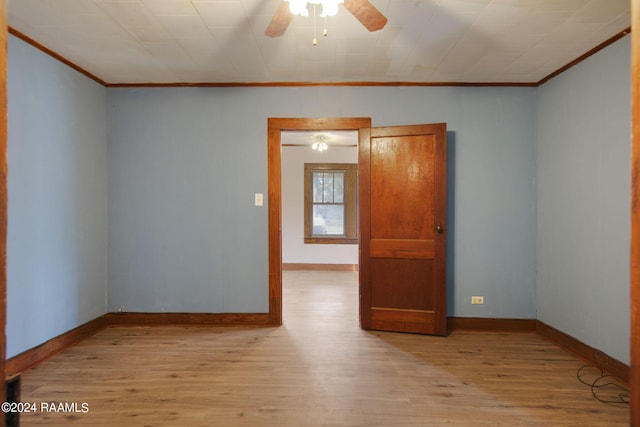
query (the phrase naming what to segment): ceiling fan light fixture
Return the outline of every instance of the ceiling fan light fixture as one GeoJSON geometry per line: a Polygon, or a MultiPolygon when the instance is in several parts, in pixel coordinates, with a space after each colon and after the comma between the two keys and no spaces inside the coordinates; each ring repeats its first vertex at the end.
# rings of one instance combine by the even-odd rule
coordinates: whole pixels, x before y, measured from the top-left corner
{"type": "Polygon", "coordinates": [[[294,15],[308,16],[307,1],[305,0],[286,0],[289,4],[289,8],[290,12],[294,15]]]}
{"type": "Polygon", "coordinates": [[[308,4],[318,5],[322,5],[322,11],[320,17],[333,16],[337,15],[339,4],[344,3],[344,0],[286,0],[289,4],[289,10],[293,15],[308,16],[309,14],[308,7],[307,9],[308,4]]]}
{"type": "Polygon", "coordinates": [[[387,24],[387,18],[368,0],[349,0],[346,4],[344,0],[281,0],[280,4],[277,10],[265,31],[265,35],[272,37],[279,37],[284,34],[289,24],[294,16],[310,16],[309,5],[313,5],[314,21],[316,16],[316,10],[318,5],[322,6],[320,17],[326,20],[327,17],[335,15],[338,11],[340,3],[344,5],[345,10],[356,18],[368,31],[372,32],[381,30],[387,24]]]}

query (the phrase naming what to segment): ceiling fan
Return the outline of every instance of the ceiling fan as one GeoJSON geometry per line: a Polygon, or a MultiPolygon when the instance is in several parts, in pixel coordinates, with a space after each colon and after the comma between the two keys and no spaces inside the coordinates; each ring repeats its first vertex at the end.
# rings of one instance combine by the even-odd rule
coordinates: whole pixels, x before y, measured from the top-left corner
{"type": "MultiPolygon", "coordinates": [[[[344,0],[343,5],[365,28],[372,32],[377,31],[383,28],[387,22],[387,18],[367,0],[344,0]]],[[[284,34],[293,16],[294,16],[290,9],[289,0],[283,0],[274,15],[264,34],[270,37],[278,37],[284,34]]],[[[321,3],[318,0],[314,1],[313,0],[308,3],[321,3]]]]}

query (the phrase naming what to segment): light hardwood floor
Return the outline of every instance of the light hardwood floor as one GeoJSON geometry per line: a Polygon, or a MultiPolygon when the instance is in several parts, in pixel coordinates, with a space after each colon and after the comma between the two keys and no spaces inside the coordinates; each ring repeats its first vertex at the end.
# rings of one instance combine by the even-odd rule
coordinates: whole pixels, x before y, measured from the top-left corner
{"type": "Polygon", "coordinates": [[[50,359],[22,376],[22,402],[87,402],[88,413],[44,413],[22,414],[21,425],[134,426],[554,426],[628,426],[629,407],[608,405],[593,399],[590,388],[576,380],[576,373],[583,363],[535,334],[478,333],[454,332],[447,338],[365,331],[358,328],[357,303],[357,272],[284,271],[284,326],[277,328],[156,327],[111,327],[50,359]]]}

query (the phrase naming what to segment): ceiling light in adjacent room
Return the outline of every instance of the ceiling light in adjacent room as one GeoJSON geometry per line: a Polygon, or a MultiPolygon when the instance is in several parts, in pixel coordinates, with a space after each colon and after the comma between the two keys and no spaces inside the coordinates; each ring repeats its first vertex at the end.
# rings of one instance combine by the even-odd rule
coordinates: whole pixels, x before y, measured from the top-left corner
{"type": "Polygon", "coordinates": [[[328,149],[328,145],[326,141],[329,139],[328,135],[320,134],[315,134],[311,136],[312,142],[313,140],[312,149],[317,151],[320,152],[326,151],[328,149]]]}

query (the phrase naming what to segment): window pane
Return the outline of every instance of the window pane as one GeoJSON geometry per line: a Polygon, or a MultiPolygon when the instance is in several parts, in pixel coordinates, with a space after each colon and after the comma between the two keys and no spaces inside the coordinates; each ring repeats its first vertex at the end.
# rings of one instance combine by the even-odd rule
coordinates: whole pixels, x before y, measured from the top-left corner
{"type": "Polygon", "coordinates": [[[313,203],[323,203],[322,193],[323,195],[323,172],[312,172],[313,182],[313,203]]]}
{"type": "Polygon", "coordinates": [[[324,172],[323,200],[321,200],[325,203],[333,203],[333,176],[334,176],[333,172],[324,172]]]}
{"type": "Polygon", "coordinates": [[[321,204],[313,206],[313,235],[344,235],[344,205],[334,205],[321,204]]]}
{"type": "Polygon", "coordinates": [[[344,172],[335,172],[334,174],[333,203],[344,203],[344,172]]]}

